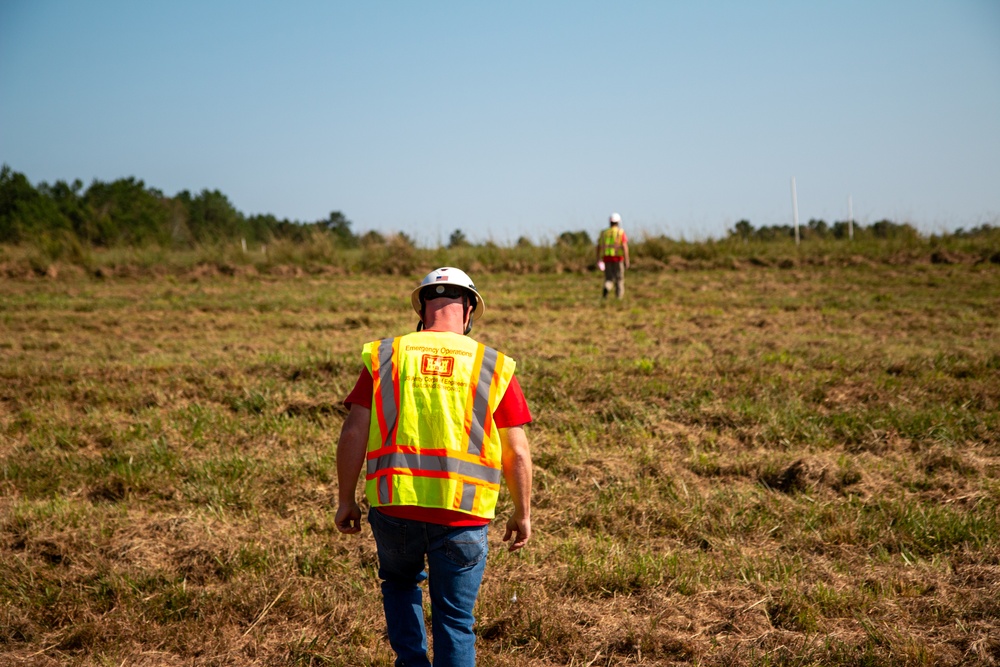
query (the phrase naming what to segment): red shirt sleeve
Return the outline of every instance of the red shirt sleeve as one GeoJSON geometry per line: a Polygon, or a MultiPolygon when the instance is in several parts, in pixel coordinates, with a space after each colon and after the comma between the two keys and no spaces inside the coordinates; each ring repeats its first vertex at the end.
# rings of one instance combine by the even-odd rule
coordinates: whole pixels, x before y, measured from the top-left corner
{"type": "MultiPolygon", "coordinates": [[[[498,428],[507,428],[523,425],[532,422],[532,417],[516,375],[512,379],[494,414],[494,422],[498,428]]],[[[370,410],[372,408],[373,378],[367,368],[363,367],[353,389],[343,402],[347,405],[355,404],[370,410]]]]}
{"type": "Polygon", "coordinates": [[[355,404],[370,410],[372,408],[373,386],[373,377],[366,367],[362,366],[361,371],[354,387],[343,403],[348,406],[355,404]]]}
{"type": "Polygon", "coordinates": [[[532,421],[532,417],[518,381],[516,375],[511,378],[507,389],[494,414],[494,422],[498,428],[506,428],[523,425],[532,421]]]}

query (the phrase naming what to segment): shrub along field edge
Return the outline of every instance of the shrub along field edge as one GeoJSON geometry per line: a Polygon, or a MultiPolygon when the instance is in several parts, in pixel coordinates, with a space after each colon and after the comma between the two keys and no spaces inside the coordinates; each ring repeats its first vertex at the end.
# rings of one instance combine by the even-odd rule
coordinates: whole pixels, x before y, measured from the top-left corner
{"type": "MultiPolygon", "coordinates": [[[[246,274],[279,276],[329,274],[408,275],[433,266],[455,265],[474,273],[577,273],[597,270],[594,249],[589,243],[524,244],[508,247],[486,244],[429,249],[416,247],[404,237],[396,236],[347,248],[332,234],[315,233],[306,241],[281,240],[249,247],[235,241],[180,250],[155,246],[94,248],[73,240],[54,241],[38,246],[0,246],[0,276],[9,278],[94,276],[99,278],[171,275],[193,276],[246,274]]],[[[894,238],[867,238],[857,241],[829,238],[808,239],[797,245],[789,239],[756,240],[731,236],[725,239],[689,242],[648,235],[633,240],[629,247],[635,271],[664,271],[812,266],[856,266],[869,263],[895,265],[1000,263],[1000,227],[973,235],[920,236],[915,234],[894,238]]]]}

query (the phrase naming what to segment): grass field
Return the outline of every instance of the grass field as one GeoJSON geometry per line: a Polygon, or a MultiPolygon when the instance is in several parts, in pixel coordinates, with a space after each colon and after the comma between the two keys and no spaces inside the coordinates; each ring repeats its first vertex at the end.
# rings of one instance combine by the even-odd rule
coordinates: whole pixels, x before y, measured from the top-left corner
{"type": "MultiPolygon", "coordinates": [[[[857,264],[630,271],[625,301],[601,303],[596,273],[474,274],[489,308],[473,336],[512,355],[536,421],[527,429],[535,461],[534,540],[517,556],[500,549],[501,526],[491,529],[492,551],[478,608],[479,660],[483,666],[602,665],[1000,665],[1000,264],[895,264],[857,264]]],[[[370,530],[350,538],[335,531],[335,444],[365,341],[414,329],[407,293],[430,265],[402,275],[174,275],[100,279],[84,276],[0,280],[0,665],[390,665],[370,530]]]]}

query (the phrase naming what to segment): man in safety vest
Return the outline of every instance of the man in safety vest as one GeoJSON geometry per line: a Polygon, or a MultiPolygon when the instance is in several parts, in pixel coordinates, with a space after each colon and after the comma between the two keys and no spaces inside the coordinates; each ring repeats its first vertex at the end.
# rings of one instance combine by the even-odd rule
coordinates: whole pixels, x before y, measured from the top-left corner
{"type": "Polygon", "coordinates": [[[532,419],[515,374],[514,360],[468,337],[473,321],[482,317],[486,305],[467,274],[449,266],[430,272],[411,293],[411,304],[420,317],[417,332],[367,343],[362,352],[364,367],[355,386],[344,402],[350,409],[337,446],[338,504],[335,522],[341,533],[359,533],[362,513],[355,496],[358,475],[365,466],[365,494],[370,507],[368,518],[377,546],[384,611],[397,667],[429,666],[420,582],[428,578],[432,617],[434,665],[475,665],[474,609],[488,556],[487,525],[494,516],[502,477],[506,483],[514,508],[503,539],[513,552],[523,547],[530,537],[531,456],[523,426],[532,419]]]}
{"type": "Polygon", "coordinates": [[[619,213],[612,213],[609,219],[610,226],[599,234],[597,245],[597,256],[598,266],[605,274],[602,295],[605,299],[611,289],[615,290],[617,298],[621,299],[624,295],[624,277],[625,271],[630,265],[627,235],[620,225],[621,219],[619,213]]]}

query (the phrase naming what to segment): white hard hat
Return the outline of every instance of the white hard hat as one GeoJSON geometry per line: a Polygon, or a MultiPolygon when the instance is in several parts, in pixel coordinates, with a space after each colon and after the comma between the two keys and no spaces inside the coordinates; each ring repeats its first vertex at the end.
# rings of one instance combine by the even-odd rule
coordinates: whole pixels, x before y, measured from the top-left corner
{"type": "Polygon", "coordinates": [[[462,270],[452,267],[444,267],[433,270],[423,278],[421,282],[411,293],[411,305],[418,315],[421,315],[421,305],[419,295],[422,289],[435,285],[441,287],[440,291],[444,291],[444,285],[454,285],[464,288],[473,294],[477,303],[472,315],[473,320],[478,320],[485,311],[485,302],[476,289],[472,279],[462,270]]]}
{"type": "Polygon", "coordinates": [[[610,220],[609,218],[610,223],[615,224],[620,223],[621,221],[621,216],[616,212],[615,212],[610,215],[610,220]]]}

